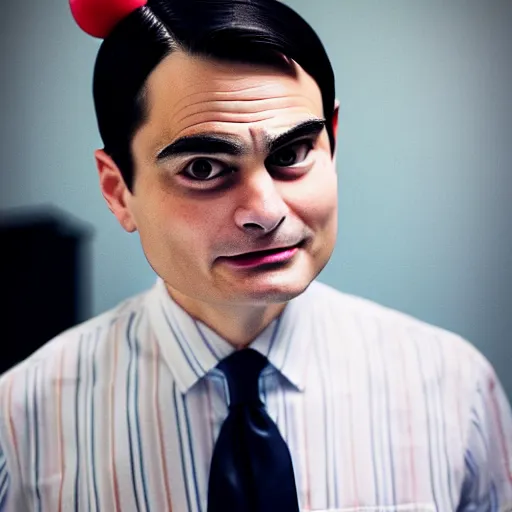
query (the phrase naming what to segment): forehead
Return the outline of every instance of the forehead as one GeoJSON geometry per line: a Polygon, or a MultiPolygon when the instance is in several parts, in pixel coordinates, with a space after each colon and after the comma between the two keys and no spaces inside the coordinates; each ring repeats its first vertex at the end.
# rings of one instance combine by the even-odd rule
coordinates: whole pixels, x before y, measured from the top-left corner
{"type": "Polygon", "coordinates": [[[269,66],[230,63],[188,55],[182,52],[175,52],[163,60],[149,76],[146,87],[147,119],[141,135],[150,139],[156,147],[179,137],[205,132],[225,133],[246,137],[262,132],[275,135],[305,119],[323,117],[322,95],[316,82],[294,62],[289,73],[269,66]]]}

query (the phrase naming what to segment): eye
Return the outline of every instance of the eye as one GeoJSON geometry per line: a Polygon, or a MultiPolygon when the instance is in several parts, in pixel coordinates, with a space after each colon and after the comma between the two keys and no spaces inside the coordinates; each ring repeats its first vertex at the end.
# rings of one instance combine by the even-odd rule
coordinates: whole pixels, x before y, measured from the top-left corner
{"type": "Polygon", "coordinates": [[[295,143],[278,150],[269,157],[267,163],[273,166],[280,167],[290,167],[301,163],[305,161],[309,153],[313,148],[313,141],[308,140],[295,143]]]}
{"type": "Polygon", "coordinates": [[[205,158],[199,158],[190,163],[183,171],[186,177],[195,181],[207,181],[215,179],[224,174],[233,172],[233,169],[213,160],[205,158]]]}

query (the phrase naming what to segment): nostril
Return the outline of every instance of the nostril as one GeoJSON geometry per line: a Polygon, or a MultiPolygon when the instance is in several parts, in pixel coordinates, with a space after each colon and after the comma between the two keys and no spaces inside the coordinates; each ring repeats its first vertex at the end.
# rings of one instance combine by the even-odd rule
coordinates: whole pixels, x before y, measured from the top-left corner
{"type": "Polygon", "coordinates": [[[254,223],[245,223],[244,226],[246,228],[253,228],[264,229],[263,227],[258,224],[254,223]]]}

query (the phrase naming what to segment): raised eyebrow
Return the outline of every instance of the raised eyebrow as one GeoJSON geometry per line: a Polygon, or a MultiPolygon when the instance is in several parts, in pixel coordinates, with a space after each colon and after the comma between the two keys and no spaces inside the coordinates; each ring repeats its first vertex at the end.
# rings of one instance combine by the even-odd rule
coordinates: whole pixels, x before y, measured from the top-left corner
{"type": "Polygon", "coordinates": [[[240,156],[246,152],[246,148],[239,142],[231,138],[214,134],[199,134],[197,135],[185,136],[173,142],[160,151],[156,157],[157,161],[184,155],[205,154],[226,154],[234,156],[240,156]]]}
{"type": "MultiPolygon", "coordinates": [[[[158,153],[156,160],[160,161],[171,158],[185,155],[206,154],[226,154],[234,156],[240,156],[247,153],[247,148],[240,142],[232,138],[222,135],[205,133],[201,134],[182,137],[171,143],[158,153]]],[[[318,136],[324,128],[326,124],[325,119],[309,119],[298,124],[282,134],[275,136],[266,136],[266,145],[270,154],[279,148],[296,139],[301,137],[314,136],[318,136]]]]}
{"type": "Polygon", "coordinates": [[[269,153],[271,153],[283,146],[301,137],[318,136],[326,126],[326,119],[309,119],[293,127],[284,133],[273,137],[267,137],[267,145],[269,153]]]}

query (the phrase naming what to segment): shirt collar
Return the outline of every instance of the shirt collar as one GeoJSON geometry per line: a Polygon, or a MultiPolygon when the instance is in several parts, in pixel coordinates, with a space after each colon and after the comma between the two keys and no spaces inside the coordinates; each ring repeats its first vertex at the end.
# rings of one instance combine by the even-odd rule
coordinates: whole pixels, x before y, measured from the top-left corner
{"type": "MultiPolygon", "coordinates": [[[[161,277],[157,278],[156,285],[147,293],[146,302],[152,328],[156,337],[163,358],[175,378],[178,388],[184,394],[222,360],[235,351],[234,347],[203,323],[193,318],[171,298],[161,277]]],[[[312,308],[310,307],[312,293],[316,283],[313,282],[306,292],[289,301],[283,311],[249,346],[266,356],[273,367],[278,371],[294,386],[302,392],[305,387],[307,353],[313,336],[312,308]]]]}

